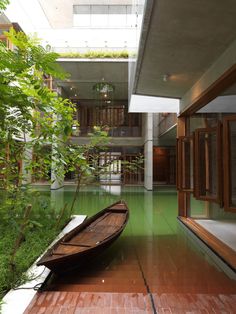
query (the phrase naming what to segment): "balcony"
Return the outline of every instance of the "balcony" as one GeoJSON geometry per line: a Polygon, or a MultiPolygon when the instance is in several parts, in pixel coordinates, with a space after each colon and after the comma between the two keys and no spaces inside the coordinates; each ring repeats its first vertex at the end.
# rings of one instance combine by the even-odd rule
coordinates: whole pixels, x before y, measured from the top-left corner
{"type": "Polygon", "coordinates": [[[93,132],[93,126],[101,126],[108,132],[108,136],[113,137],[142,137],[142,123],[141,114],[135,113],[129,113],[126,106],[121,105],[121,106],[108,107],[88,106],[81,106],[77,107],[77,112],[75,118],[78,121],[79,127],[74,129],[73,136],[87,137],[89,133],[93,132]]]}

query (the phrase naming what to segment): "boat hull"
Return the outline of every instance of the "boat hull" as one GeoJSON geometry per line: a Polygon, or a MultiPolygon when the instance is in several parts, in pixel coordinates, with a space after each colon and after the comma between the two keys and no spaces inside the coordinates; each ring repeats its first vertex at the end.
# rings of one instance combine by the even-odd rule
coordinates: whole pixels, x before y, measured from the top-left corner
{"type": "Polygon", "coordinates": [[[120,201],[111,205],[88,219],[79,226],[70,231],[69,233],[64,236],[46,252],[37,264],[38,266],[43,265],[56,273],[64,272],[81,266],[92,261],[111,245],[120,235],[124,229],[128,221],[129,215],[129,211],[127,206],[124,201],[120,201]]]}

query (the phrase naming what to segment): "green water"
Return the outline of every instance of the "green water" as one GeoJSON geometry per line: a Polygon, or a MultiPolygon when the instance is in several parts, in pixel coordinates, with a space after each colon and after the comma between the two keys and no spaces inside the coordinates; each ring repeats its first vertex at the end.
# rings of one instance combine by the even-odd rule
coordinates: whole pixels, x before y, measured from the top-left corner
{"type": "MultiPolygon", "coordinates": [[[[130,219],[124,231],[120,237],[104,254],[104,256],[96,261],[95,265],[92,265],[92,273],[96,272],[96,278],[108,270],[115,267],[117,274],[113,281],[114,286],[112,291],[119,291],[120,283],[115,284],[116,282],[115,278],[122,278],[127,285],[127,278],[130,278],[126,291],[130,291],[131,285],[134,292],[138,292],[140,288],[136,284],[132,274],[127,271],[124,275],[123,266],[132,271],[134,264],[144,279],[143,285],[152,292],[159,291],[165,292],[173,290],[173,286],[179,292],[188,293],[189,289],[200,292],[215,292],[217,287],[221,293],[224,287],[233,291],[236,289],[236,283],[230,279],[219,269],[211,258],[186,231],[177,219],[177,194],[175,189],[160,187],[153,191],[148,191],[141,187],[103,186],[105,187],[90,187],[82,188],[77,199],[74,210],[74,214],[80,214],[91,216],[100,210],[121,199],[125,200],[130,210],[130,219]],[[209,276],[212,284],[208,284],[209,276]]],[[[56,191],[48,191],[41,189],[42,194],[48,195],[50,198],[51,205],[58,209],[62,208],[66,204],[70,205],[74,195],[75,187],[66,187],[56,191]]],[[[109,291],[110,287],[103,291],[109,291]]],[[[73,272],[72,278],[76,277],[73,272]]],[[[75,279],[76,283],[80,282],[75,279]]]]}
{"type": "MultiPolygon", "coordinates": [[[[152,191],[148,191],[141,187],[131,187],[109,186],[103,187],[90,187],[82,188],[75,203],[74,214],[78,214],[91,216],[100,210],[121,199],[125,200],[130,210],[130,220],[125,232],[131,232],[136,235],[146,235],[171,234],[176,232],[177,222],[177,195],[175,189],[162,188],[152,191]]],[[[66,204],[70,205],[74,196],[75,187],[65,187],[65,188],[51,192],[41,188],[42,193],[51,195],[51,205],[59,209],[63,207],[66,204]]]]}

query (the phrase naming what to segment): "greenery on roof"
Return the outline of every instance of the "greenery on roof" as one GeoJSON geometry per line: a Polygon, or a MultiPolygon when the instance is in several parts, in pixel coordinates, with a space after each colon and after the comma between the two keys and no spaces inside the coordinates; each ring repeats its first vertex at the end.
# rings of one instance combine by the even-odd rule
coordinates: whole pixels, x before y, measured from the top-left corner
{"type": "Polygon", "coordinates": [[[114,51],[104,50],[101,50],[97,51],[89,51],[82,53],[84,52],[69,52],[59,53],[59,56],[65,58],[85,58],[94,59],[99,58],[103,59],[108,58],[114,59],[119,58],[124,58],[126,59],[134,56],[134,53],[126,50],[114,51]]]}

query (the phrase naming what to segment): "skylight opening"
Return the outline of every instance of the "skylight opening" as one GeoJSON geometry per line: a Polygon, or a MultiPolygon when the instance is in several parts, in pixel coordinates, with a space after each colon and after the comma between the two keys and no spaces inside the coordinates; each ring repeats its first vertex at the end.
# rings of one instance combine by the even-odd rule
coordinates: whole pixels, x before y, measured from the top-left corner
{"type": "Polygon", "coordinates": [[[160,113],[165,112],[172,113],[179,113],[179,104],[180,100],[178,99],[163,97],[156,97],[150,96],[138,95],[133,94],[131,97],[129,108],[129,112],[137,112],[142,113],[146,112],[153,113],[160,113]]]}
{"type": "Polygon", "coordinates": [[[132,12],[132,5],[73,5],[73,27],[106,28],[128,28],[135,27],[136,21],[136,12],[132,12]]]}

